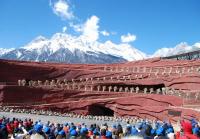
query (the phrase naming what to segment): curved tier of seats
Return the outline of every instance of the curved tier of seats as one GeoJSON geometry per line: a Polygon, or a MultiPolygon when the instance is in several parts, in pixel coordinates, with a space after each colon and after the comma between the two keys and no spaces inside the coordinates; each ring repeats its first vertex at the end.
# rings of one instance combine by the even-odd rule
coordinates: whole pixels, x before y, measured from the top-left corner
{"type": "Polygon", "coordinates": [[[91,64],[69,64],[47,63],[32,62],[20,61],[0,60],[0,103],[3,105],[38,108],[39,109],[51,109],[69,112],[74,112],[80,114],[98,114],[98,112],[95,113],[95,108],[104,113],[113,111],[113,115],[126,116],[132,116],[163,119],[164,118],[171,118],[175,120],[179,117],[189,117],[196,116],[200,118],[199,110],[200,108],[200,75],[199,69],[200,65],[200,60],[190,60],[192,61],[182,60],[177,61],[175,60],[150,59],[141,61],[113,64],[103,64],[99,65],[91,64]]]}

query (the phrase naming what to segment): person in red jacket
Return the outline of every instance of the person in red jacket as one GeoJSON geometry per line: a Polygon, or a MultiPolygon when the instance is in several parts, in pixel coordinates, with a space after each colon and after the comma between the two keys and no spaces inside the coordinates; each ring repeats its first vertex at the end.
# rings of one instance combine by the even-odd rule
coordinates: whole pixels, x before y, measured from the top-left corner
{"type": "Polygon", "coordinates": [[[6,128],[9,134],[12,134],[13,133],[13,129],[10,123],[7,123],[6,126],[6,128]]]}
{"type": "Polygon", "coordinates": [[[13,125],[14,125],[15,130],[17,127],[18,129],[19,123],[19,121],[17,120],[15,120],[13,125]]]}
{"type": "Polygon", "coordinates": [[[183,132],[183,135],[180,135],[179,139],[200,139],[198,137],[192,134],[192,124],[191,123],[186,121],[182,121],[181,124],[183,132]]]}

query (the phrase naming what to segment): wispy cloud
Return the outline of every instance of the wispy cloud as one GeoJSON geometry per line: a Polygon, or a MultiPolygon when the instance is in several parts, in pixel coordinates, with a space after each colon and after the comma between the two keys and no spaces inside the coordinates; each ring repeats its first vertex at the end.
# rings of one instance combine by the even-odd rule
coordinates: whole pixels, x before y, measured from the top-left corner
{"type": "Polygon", "coordinates": [[[76,32],[81,32],[82,30],[82,26],[84,25],[79,24],[75,24],[72,22],[70,22],[69,25],[71,28],[74,28],[72,29],[76,32]]]}
{"type": "Polygon", "coordinates": [[[65,26],[62,28],[62,32],[65,33],[67,29],[67,27],[65,26]]]}
{"type": "MultiPolygon", "coordinates": [[[[75,20],[74,16],[75,17],[69,4],[69,1],[65,0],[55,0],[54,2],[51,0],[50,1],[50,6],[52,7],[53,11],[55,14],[63,19],[67,20],[71,20],[70,21],[67,25],[62,28],[62,32],[65,33],[68,28],[73,28],[75,32],[79,33],[82,38],[82,40],[89,42],[94,42],[98,40],[100,35],[106,36],[115,35],[118,33],[114,32],[109,32],[105,30],[100,30],[99,22],[100,18],[95,15],[93,15],[86,20],[85,22],[81,23],[75,23],[77,18],[77,16],[75,20]]],[[[122,35],[121,38],[121,42],[124,43],[128,43],[136,40],[136,35],[134,35],[129,33],[126,35],[122,35]]]]}
{"type": "Polygon", "coordinates": [[[134,35],[129,33],[126,35],[122,35],[121,38],[121,42],[126,43],[132,42],[136,40],[136,35],[134,35]]]}
{"type": "Polygon", "coordinates": [[[109,36],[111,34],[105,30],[104,30],[100,32],[103,36],[109,36]]]}
{"type": "Polygon", "coordinates": [[[66,20],[67,19],[73,19],[74,17],[73,13],[70,8],[70,6],[68,2],[64,0],[59,0],[55,2],[54,3],[50,0],[50,6],[52,7],[53,11],[57,16],[61,17],[61,18],[66,20]]]}

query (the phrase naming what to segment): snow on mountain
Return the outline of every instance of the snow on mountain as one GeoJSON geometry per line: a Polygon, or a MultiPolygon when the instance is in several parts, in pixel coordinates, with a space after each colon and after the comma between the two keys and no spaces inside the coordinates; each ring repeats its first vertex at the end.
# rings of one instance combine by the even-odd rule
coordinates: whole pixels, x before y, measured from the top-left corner
{"type": "Polygon", "coordinates": [[[107,41],[103,43],[97,41],[91,42],[86,41],[85,36],[80,36],[76,37],[65,33],[56,33],[49,39],[42,36],[39,36],[26,45],[20,48],[14,49],[15,48],[7,49],[0,48],[0,58],[9,59],[27,60],[36,61],[62,62],[67,63],[114,63],[119,62],[139,60],[144,59],[150,57],[163,57],[185,53],[192,51],[199,50],[200,48],[200,42],[195,43],[194,45],[190,46],[187,43],[183,42],[172,48],[162,48],[158,50],[151,56],[147,55],[131,46],[130,44],[126,43],[116,44],[110,41],[107,41]]]}
{"type": "Polygon", "coordinates": [[[128,61],[138,60],[146,58],[146,55],[138,50],[134,48],[130,45],[126,43],[118,44],[116,44],[110,41],[107,41],[103,43],[101,43],[97,41],[93,42],[89,42],[85,40],[84,36],[80,36],[78,37],[63,33],[56,33],[49,39],[44,38],[46,37],[40,36],[39,36],[23,47],[16,49],[14,49],[8,52],[1,55],[0,54],[0,58],[13,59],[25,60],[42,61],[64,62],[69,63],[110,63],[128,61]]]}
{"type": "Polygon", "coordinates": [[[99,48],[99,52],[100,51],[103,53],[110,54],[118,57],[122,57],[127,60],[130,61],[136,60],[140,60],[146,58],[146,54],[145,54],[142,52],[132,47],[131,45],[127,44],[115,44],[110,41],[106,41],[105,43],[99,45],[97,48],[99,48]]]}
{"type": "Polygon", "coordinates": [[[200,49],[200,43],[195,43],[194,45],[190,46],[185,42],[183,42],[179,44],[172,48],[162,48],[156,51],[151,57],[165,57],[175,55],[189,52],[194,51],[200,49]]]}
{"type": "Polygon", "coordinates": [[[44,39],[46,38],[39,36],[41,37],[37,38],[28,45],[29,46],[23,47],[27,49],[27,50],[41,49],[45,47],[43,46],[48,46],[48,49],[53,53],[60,49],[60,48],[64,48],[69,49],[73,54],[75,50],[79,50],[85,52],[102,53],[116,56],[117,57],[121,57],[125,59],[130,61],[134,60],[138,60],[142,59],[146,57],[145,54],[134,48],[128,44],[115,44],[110,41],[106,41],[105,43],[93,42],[89,42],[85,41],[85,39],[81,37],[75,37],[67,34],[56,33],[50,40],[44,39]],[[38,40],[40,40],[40,43],[38,43],[38,40]]]}
{"type": "Polygon", "coordinates": [[[13,50],[15,49],[13,48],[8,49],[0,48],[0,49],[0,56],[5,54],[13,50]]]}
{"type": "Polygon", "coordinates": [[[21,48],[23,48],[28,50],[41,49],[42,49],[43,46],[44,48],[45,43],[48,41],[45,37],[41,36],[39,36],[37,37],[28,44],[25,46],[21,48]]]}
{"type": "Polygon", "coordinates": [[[197,48],[200,48],[200,42],[198,42],[193,45],[193,46],[197,48]]]}

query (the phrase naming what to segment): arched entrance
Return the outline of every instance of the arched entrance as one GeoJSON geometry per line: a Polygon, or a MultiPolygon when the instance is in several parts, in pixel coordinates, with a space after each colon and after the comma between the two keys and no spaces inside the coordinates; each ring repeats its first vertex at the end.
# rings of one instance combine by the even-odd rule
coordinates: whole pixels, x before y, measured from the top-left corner
{"type": "Polygon", "coordinates": [[[114,116],[114,111],[102,105],[97,104],[94,104],[90,105],[88,109],[88,113],[89,115],[98,116],[114,116]]]}

